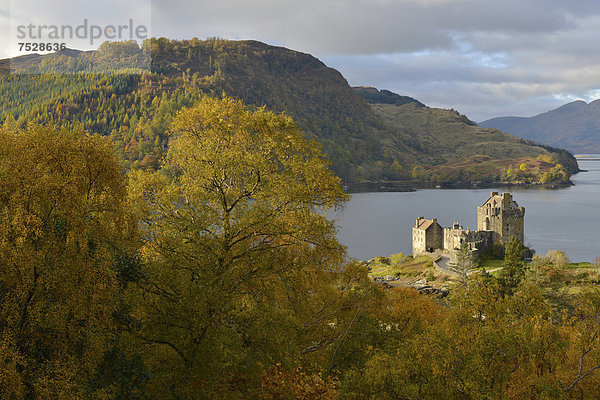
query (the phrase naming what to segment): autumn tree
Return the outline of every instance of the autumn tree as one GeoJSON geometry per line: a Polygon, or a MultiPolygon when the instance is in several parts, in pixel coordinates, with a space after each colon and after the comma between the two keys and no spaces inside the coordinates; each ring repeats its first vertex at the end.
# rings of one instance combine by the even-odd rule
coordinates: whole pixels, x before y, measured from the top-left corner
{"type": "Polygon", "coordinates": [[[110,143],[102,138],[51,126],[30,125],[24,130],[5,128],[0,131],[0,369],[0,398],[79,398],[92,396],[90,382],[104,356],[114,344],[114,313],[117,307],[119,273],[114,268],[116,255],[133,252],[135,229],[128,216],[125,205],[126,186],[110,143]]]}
{"type": "MultiPolygon", "coordinates": [[[[552,368],[558,368],[566,350],[566,343],[559,327],[551,322],[551,311],[535,285],[524,284],[511,296],[502,296],[502,289],[492,276],[481,274],[472,274],[466,286],[456,286],[451,293],[449,303],[444,307],[417,293],[411,298],[404,294],[404,301],[397,308],[389,310],[399,316],[398,324],[385,324],[385,332],[393,332],[400,328],[404,332],[401,340],[377,346],[362,367],[349,371],[340,382],[342,398],[401,399],[405,398],[436,399],[516,399],[531,398],[554,399],[568,398],[553,375],[552,368]]],[[[591,357],[582,375],[595,366],[591,357]]],[[[570,383],[577,379],[569,375],[570,383]]],[[[592,384],[593,378],[585,382],[592,384]]]]}
{"type": "Polygon", "coordinates": [[[575,299],[573,312],[566,319],[563,324],[562,329],[569,341],[569,346],[562,359],[549,360],[549,367],[557,383],[566,397],[575,398],[598,398],[600,394],[600,389],[597,384],[600,371],[600,292],[597,287],[590,286],[582,291],[575,299]]]}
{"type": "Polygon", "coordinates": [[[161,396],[188,397],[201,390],[207,397],[238,396],[253,382],[257,385],[267,366],[282,362],[285,368],[303,359],[323,366],[336,365],[345,353],[344,348],[355,336],[351,333],[361,313],[361,292],[351,290],[358,286],[369,287],[365,267],[343,268],[344,248],[336,241],[334,224],[324,215],[326,210],[338,207],[347,197],[314,142],[305,140],[291,118],[262,108],[252,111],[236,100],[206,98],[196,106],[179,113],[172,124],[169,154],[163,169],[158,172],[137,171],[131,175],[132,201],[137,205],[145,239],[142,253],[149,279],[137,292],[139,308],[137,315],[144,327],[135,335],[147,350],[149,367],[156,378],[150,384],[161,396]]]}
{"type": "Polygon", "coordinates": [[[334,379],[325,379],[319,374],[306,374],[300,367],[294,371],[284,371],[280,363],[266,372],[261,382],[256,398],[262,400],[271,400],[275,399],[284,400],[334,400],[340,398],[336,389],[337,383],[334,379]]]}

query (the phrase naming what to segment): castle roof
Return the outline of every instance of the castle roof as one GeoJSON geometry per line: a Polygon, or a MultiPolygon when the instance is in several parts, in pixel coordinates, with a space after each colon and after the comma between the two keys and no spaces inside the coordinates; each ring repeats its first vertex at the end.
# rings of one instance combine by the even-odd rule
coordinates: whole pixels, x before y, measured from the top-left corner
{"type": "Polygon", "coordinates": [[[493,206],[501,205],[505,200],[509,208],[519,208],[519,205],[512,199],[512,195],[508,192],[500,194],[497,192],[491,192],[490,197],[482,205],[482,207],[488,205],[486,204],[490,204],[493,206]]]}
{"type": "Polygon", "coordinates": [[[418,229],[426,230],[432,226],[432,225],[437,224],[437,219],[432,219],[432,220],[421,218],[419,220],[418,218],[416,225],[414,226],[418,229]]]}

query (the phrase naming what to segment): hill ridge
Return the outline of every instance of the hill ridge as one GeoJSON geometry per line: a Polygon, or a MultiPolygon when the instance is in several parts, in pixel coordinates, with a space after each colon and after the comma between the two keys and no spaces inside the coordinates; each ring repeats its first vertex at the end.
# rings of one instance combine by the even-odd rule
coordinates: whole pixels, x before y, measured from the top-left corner
{"type": "MultiPolygon", "coordinates": [[[[147,41],[140,47],[130,42],[104,43],[95,51],[40,56],[37,63],[25,65],[37,75],[6,75],[0,78],[0,118],[4,120],[10,114],[18,123],[56,121],[68,124],[82,124],[87,130],[113,137],[126,168],[145,168],[157,165],[168,143],[167,130],[171,119],[178,109],[191,105],[201,97],[227,95],[241,100],[253,107],[267,106],[271,111],[288,113],[306,134],[320,143],[325,153],[333,162],[333,170],[348,183],[423,180],[413,169],[434,167],[464,156],[507,157],[496,148],[513,150],[512,158],[546,156],[559,160],[561,156],[555,151],[506,135],[484,130],[456,111],[432,109],[415,99],[383,89],[350,87],[341,73],[310,54],[253,40],[237,41],[214,39],[171,40],[159,38],[147,41]],[[151,54],[151,71],[141,69],[134,74],[120,74],[118,69],[125,65],[141,66],[147,60],[151,54]],[[60,68],[71,70],[71,74],[52,73],[60,68]],[[424,130],[427,120],[434,116],[435,123],[424,130]],[[453,144],[443,150],[438,143],[453,144]],[[491,139],[482,144],[485,134],[491,139]],[[457,147],[459,143],[471,145],[457,147]]],[[[492,180],[500,180],[501,170],[497,170],[492,180]]],[[[467,180],[474,176],[464,173],[467,180]]],[[[564,162],[570,169],[570,161],[564,162]]]]}

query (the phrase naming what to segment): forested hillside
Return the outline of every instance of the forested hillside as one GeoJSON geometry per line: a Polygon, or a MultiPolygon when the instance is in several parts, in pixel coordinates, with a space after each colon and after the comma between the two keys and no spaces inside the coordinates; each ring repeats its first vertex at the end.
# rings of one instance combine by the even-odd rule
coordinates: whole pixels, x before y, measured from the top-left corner
{"type": "Polygon", "coordinates": [[[439,114],[443,111],[428,108],[416,100],[389,92],[366,88],[352,90],[340,73],[310,55],[253,41],[229,41],[220,39],[175,41],[162,38],[145,42],[141,49],[133,42],[103,43],[97,51],[83,52],[68,50],[45,56],[26,56],[0,62],[0,120],[13,119],[22,127],[29,121],[42,122],[55,121],[68,126],[81,125],[84,129],[110,136],[117,148],[125,168],[157,168],[168,144],[168,128],[173,115],[181,108],[191,106],[204,96],[232,96],[256,107],[265,106],[277,112],[284,112],[293,117],[307,136],[317,140],[333,164],[333,170],[347,183],[370,181],[475,181],[475,175],[466,173],[466,168],[477,169],[478,165],[460,166],[453,162],[458,158],[481,156],[500,161],[484,173],[486,179],[493,182],[505,179],[507,170],[545,155],[548,162],[537,166],[528,176],[512,176],[513,181],[539,181],[542,174],[561,163],[567,175],[554,174],[554,180],[568,180],[568,172],[577,171],[575,160],[563,161],[569,157],[496,132],[487,134],[485,146],[476,136],[467,117],[455,118],[453,113],[447,113],[448,118],[436,118],[434,130],[427,128],[430,114],[439,114]],[[421,169],[444,165],[451,173],[414,174],[421,169]],[[444,141],[435,135],[444,132],[444,141]],[[529,160],[518,159],[525,153],[529,160]],[[432,143],[448,145],[436,147],[432,143]]]}
{"type": "Polygon", "coordinates": [[[538,145],[534,143],[502,132],[496,129],[483,128],[454,110],[446,110],[427,107],[416,101],[409,101],[398,104],[392,104],[380,99],[375,100],[371,99],[373,110],[384,121],[387,131],[403,139],[421,152],[420,159],[424,165],[412,169],[416,178],[438,182],[484,182],[491,183],[499,179],[505,182],[517,181],[534,182],[539,181],[543,182],[562,181],[569,173],[578,172],[578,164],[571,154],[564,150],[538,145]],[[561,167],[556,168],[557,162],[561,167]]]}

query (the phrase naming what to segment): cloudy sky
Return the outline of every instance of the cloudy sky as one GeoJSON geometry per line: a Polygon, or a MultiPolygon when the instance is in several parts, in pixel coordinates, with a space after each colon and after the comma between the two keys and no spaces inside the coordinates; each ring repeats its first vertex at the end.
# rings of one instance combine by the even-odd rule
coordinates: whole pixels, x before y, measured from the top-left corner
{"type": "MultiPolygon", "coordinates": [[[[74,21],[87,17],[106,23],[131,17],[143,20],[151,15],[151,35],[173,38],[204,38],[214,36],[232,39],[254,39],[310,53],[341,72],[351,85],[369,85],[412,96],[431,106],[456,109],[478,122],[496,116],[513,115],[530,116],[556,107],[576,99],[590,101],[600,97],[600,0],[306,0],[298,1],[276,0],[132,0],[128,1],[54,0],[14,0],[0,12],[0,19],[7,27],[17,19],[51,23],[50,19],[69,18],[74,21]]],[[[15,53],[11,50],[0,49],[0,57],[15,53]]]]}

